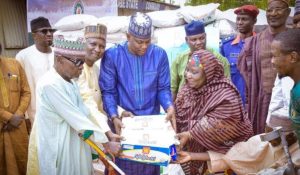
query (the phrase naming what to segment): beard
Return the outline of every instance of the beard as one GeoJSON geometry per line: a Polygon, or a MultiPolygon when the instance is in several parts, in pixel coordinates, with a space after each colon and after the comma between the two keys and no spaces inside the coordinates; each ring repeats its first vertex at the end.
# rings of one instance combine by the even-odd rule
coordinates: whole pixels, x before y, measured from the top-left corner
{"type": "Polygon", "coordinates": [[[47,45],[49,46],[53,46],[53,41],[47,41],[47,45]]]}

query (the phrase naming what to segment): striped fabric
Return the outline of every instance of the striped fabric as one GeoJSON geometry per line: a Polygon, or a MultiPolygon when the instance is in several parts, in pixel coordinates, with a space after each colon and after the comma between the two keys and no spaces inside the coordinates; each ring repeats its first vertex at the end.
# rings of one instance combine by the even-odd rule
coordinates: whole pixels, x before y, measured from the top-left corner
{"type": "MultiPolygon", "coordinates": [[[[221,153],[226,153],[235,143],[247,140],[253,133],[250,121],[245,114],[243,110],[241,98],[237,90],[230,80],[224,77],[223,68],[220,62],[216,59],[214,55],[207,51],[202,50],[194,53],[200,57],[200,61],[203,66],[207,81],[200,89],[194,89],[185,84],[179,92],[175,103],[176,111],[176,117],[178,129],[178,133],[186,131],[190,131],[193,139],[188,142],[186,146],[187,151],[194,152],[204,152],[208,150],[215,151],[221,153]]],[[[206,169],[206,165],[198,161],[192,161],[189,166],[189,172],[186,171],[186,174],[202,174],[206,169]],[[199,173],[199,168],[201,169],[199,173]]]]}

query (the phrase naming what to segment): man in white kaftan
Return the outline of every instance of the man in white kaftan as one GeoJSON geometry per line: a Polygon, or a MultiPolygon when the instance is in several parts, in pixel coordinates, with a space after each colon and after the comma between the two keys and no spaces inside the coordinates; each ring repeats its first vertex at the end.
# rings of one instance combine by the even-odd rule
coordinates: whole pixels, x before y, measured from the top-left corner
{"type": "Polygon", "coordinates": [[[31,92],[31,101],[27,111],[26,115],[30,120],[32,124],[33,122],[36,110],[36,86],[38,81],[53,65],[54,56],[53,51],[51,47],[53,39],[53,33],[55,30],[51,28],[51,26],[47,18],[41,17],[37,18],[32,20],[31,23],[31,28],[33,39],[35,44],[29,47],[22,50],[16,55],[16,59],[18,60],[25,71],[27,77],[31,92]]]}
{"type": "Polygon", "coordinates": [[[104,143],[108,141],[103,131],[89,119],[90,114],[88,109],[84,105],[79,93],[79,89],[76,83],[72,79],[70,83],[66,81],[54,70],[51,70],[42,78],[38,84],[37,91],[38,98],[37,99],[38,108],[35,121],[36,123],[37,143],[39,164],[41,174],[57,175],[88,175],[93,174],[91,152],[91,148],[79,138],[78,133],[87,130],[94,130],[94,138],[96,142],[104,143]]]}
{"type": "Polygon", "coordinates": [[[32,151],[27,168],[27,174],[56,175],[89,175],[93,174],[91,149],[78,135],[78,133],[83,133],[88,130],[93,132],[92,139],[97,143],[101,143],[107,148],[108,139],[99,125],[99,122],[95,122],[93,118],[91,118],[90,111],[86,108],[80,95],[78,84],[72,79],[78,78],[82,71],[83,67],[85,53],[83,49],[84,45],[83,38],[65,39],[63,35],[56,35],[54,41],[54,49],[55,54],[54,63],[54,68],[45,74],[39,81],[37,87],[37,110],[33,130],[30,137],[35,139],[29,146],[29,151],[32,151]]]}

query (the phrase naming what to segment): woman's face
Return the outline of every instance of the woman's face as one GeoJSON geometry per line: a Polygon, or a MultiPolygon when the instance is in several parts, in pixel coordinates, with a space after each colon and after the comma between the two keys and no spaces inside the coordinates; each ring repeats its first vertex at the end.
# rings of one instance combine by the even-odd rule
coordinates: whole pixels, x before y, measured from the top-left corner
{"type": "Polygon", "coordinates": [[[193,88],[197,89],[202,87],[206,82],[206,76],[203,68],[202,67],[198,67],[190,63],[189,63],[186,68],[185,73],[185,78],[187,85],[193,88]]]}

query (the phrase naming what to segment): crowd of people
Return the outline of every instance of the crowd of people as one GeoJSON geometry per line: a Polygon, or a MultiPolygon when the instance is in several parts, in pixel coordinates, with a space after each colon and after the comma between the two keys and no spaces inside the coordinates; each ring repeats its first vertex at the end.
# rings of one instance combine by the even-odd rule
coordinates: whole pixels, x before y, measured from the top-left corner
{"type": "MultiPolygon", "coordinates": [[[[89,138],[103,146],[105,152],[115,156],[115,163],[128,175],[160,175],[160,166],[121,159],[121,131],[124,126],[121,118],[160,114],[162,109],[166,114],[166,120],[170,121],[179,141],[177,159],[174,163],[180,164],[186,175],[209,174],[219,173],[228,174],[240,174],[257,173],[261,170],[271,167],[275,169],[288,163],[279,140],[269,142],[260,140],[260,135],[281,126],[288,142],[288,148],[296,167],[300,165],[300,10],[300,1],[296,0],[295,13],[293,18],[294,28],[286,28],[286,21],[290,14],[289,0],[268,0],[266,15],[268,26],[261,32],[255,34],[254,29],[259,11],[255,5],[245,5],[237,8],[234,12],[237,16],[236,23],[238,34],[221,40],[220,53],[206,46],[205,24],[200,21],[193,21],[185,25],[186,39],[189,49],[179,54],[170,68],[166,51],[151,42],[152,28],[152,19],[146,14],[137,12],[131,16],[125,42],[106,49],[107,26],[100,24],[86,26],[83,36],[69,37],[55,31],[46,17],[38,17],[30,22],[34,45],[22,50],[16,55],[16,59],[6,58],[1,55],[2,46],[0,46],[0,174],[7,175],[89,175],[94,174],[93,162],[100,157],[78,136],[79,132],[85,139],[89,138]]],[[[106,168],[105,174],[111,174],[106,168]]]]}

